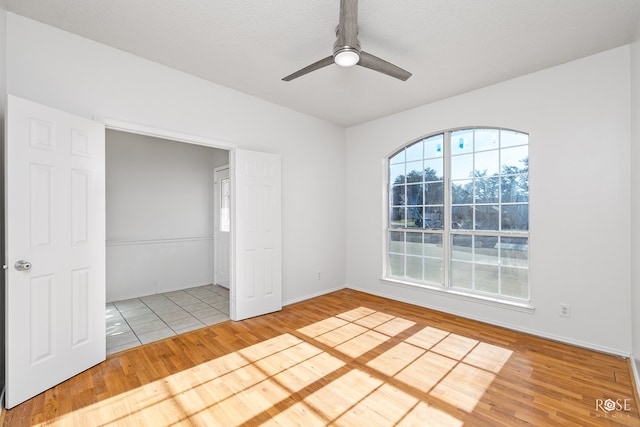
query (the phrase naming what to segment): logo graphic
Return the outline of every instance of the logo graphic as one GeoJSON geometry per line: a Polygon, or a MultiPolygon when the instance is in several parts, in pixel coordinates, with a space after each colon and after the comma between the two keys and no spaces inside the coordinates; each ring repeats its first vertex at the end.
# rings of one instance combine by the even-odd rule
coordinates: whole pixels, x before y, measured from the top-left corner
{"type": "Polygon", "coordinates": [[[608,398],[606,399],[595,399],[595,408],[598,413],[603,413],[607,416],[621,416],[624,412],[628,416],[631,409],[631,399],[614,399],[608,398]]]}

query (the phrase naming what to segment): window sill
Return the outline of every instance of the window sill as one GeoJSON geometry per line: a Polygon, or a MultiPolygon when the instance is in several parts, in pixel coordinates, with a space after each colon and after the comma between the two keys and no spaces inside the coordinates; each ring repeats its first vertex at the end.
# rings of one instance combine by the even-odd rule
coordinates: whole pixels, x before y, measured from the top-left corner
{"type": "Polygon", "coordinates": [[[405,281],[399,279],[387,278],[381,278],[380,281],[405,287],[424,289],[428,291],[449,297],[483,304],[501,308],[513,310],[529,314],[534,314],[536,308],[529,304],[480,295],[473,294],[456,289],[446,288],[424,284],[418,284],[405,281]]]}

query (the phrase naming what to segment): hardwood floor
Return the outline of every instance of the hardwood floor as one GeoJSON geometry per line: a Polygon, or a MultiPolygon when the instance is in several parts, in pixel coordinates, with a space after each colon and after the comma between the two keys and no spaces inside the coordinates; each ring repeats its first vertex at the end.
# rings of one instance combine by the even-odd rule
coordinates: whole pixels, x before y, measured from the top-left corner
{"type": "Polygon", "coordinates": [[[406,425],[469,426],[640,425],[637,401],[626,359],[582,349],[350,290],[343,290],[283,308],[280,312],[239,322],[226,322],[109,356],[105,362],[4,413],[4,426],[58,425],[71,426],[137,425],[142,426],[196,425],[201,426],[324,426],[377,426],[406,425]]]}

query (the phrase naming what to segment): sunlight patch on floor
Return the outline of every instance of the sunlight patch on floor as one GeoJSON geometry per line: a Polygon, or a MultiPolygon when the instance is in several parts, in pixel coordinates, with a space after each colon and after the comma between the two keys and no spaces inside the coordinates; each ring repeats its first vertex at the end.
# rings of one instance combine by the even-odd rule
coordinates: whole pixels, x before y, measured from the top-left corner
{"type": "Polygon", "coordinates": [[[144,425],[189,425],[201,423],[205,425],[239,425],[268,410],[294,393],[315,382],[344,366],[344,362],[289,334],[284,334],[277,337],[210,361],[95,404],[83,408],[58,418],[52,425],[106,425],[123,422],[144,425]]]}
{"type": "Polygon", "coordinates": [[[511,355],[511,351],[429,326],[416,330],[414,321],[361,307],[301,328],[294,333],[286,333],[201,364],[64,415],[47,425],[112,425],[116,424],[163,425],[255,425],[259,420],[270,419],[263,425],[345,426],[360,425],[366,417],[366,425],[420,425],[426,420],[440,426],[461,426],[462,422],[445,409],[451,406],[471,413],[511,355]],[[363,369],[346,368],[347,358],[357,359],[365,356],[363,369]],[[294,402],[290,396],[297,393],[302,399],[294,402]],[[397,337],[401,334],[407,335],[400,342],[397,337]]]}
{"type": "Polygon", "coordinates": [[[430,425],[448,427],[457,427],[462,425],[461,421],[443,411],[429,405],[393,386],[385,383],[360,370],[351,370],[316,392],[278,414],[261,426],[324,426],[328,425],[349,427],[360,425],[386,426],[395,425],[404,425],[409,426],[424,425],[427,419],[430,425]]]}
{"type": "Polygon", "coordinates": [[[446,402],[467,412],[472,412],[476,405],[480,400],[494,379],[495,375],[486,371],[464,364],[458,364],[431,390],[430,395],[438,398],[446,402]]]}
{"type": "Polygon", "coordinates": [[[345,320],[341,319],[333,316],[302,328],[298,329],[298,332],[310,337],[315,337],[333,330],[349,323],[345,320]]]}
{"type": "Polygon", "coordinates": [[[353,358],[356,358],[373,349],[389,339],[389,336],[369,330],[359,335],[348,341],[335,347],[340,352],[353,358]]]}
{"type": "MultiPolygon", "coordinates": [[[[366,363],[367,366],[383,374],[398,380],[422,393],[426,393],[446,403],[471,413],[512,353],[511,351],[473,339],[429,326],[413,333],[401,342],[366,363]]],[[[335,316],[332,320],[327,319],[299,330],[304,334],[309,333],[316,340],[350,357],[358,358],[415,325],[412,321],[362,307],[335,316]]]]}
{"type": "Polygon", "coordinates": [[[381,355],[373,359],[366,364],[368,366],[388,376],[393,376],[406,367],[423,354],[425,353],[425,350],[405,342],[401,342],[385,352],[381,355]]]}

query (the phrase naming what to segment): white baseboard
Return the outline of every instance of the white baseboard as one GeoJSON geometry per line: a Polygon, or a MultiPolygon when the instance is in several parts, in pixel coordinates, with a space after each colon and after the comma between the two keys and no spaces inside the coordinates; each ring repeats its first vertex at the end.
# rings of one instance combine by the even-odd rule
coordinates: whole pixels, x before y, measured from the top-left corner
{"type": "MultiPolygon", "coordinates": [[[[630,362],[632,370],[633,378],[635,385],[634,390],[637,392],[635,393],[640,395],[640,389],[638,388],[640,385],[640,377],[639,370],[640,366],[637,366],[640,364],[640,360],[636,360],[633,356],[633,354],[630,358],[630,362]]],[[[635,396],[636,398],[639,396],[635,396]]]]}
{"type": "Polygon", "coordinates": [[[340,290],[345,289],[347,286],[340,286],[324,290],[314,293],[306,295],[305,296],[292,299],[283,302],[283,306],[286,306],[313,298],[327,294],[340,290]]]}

